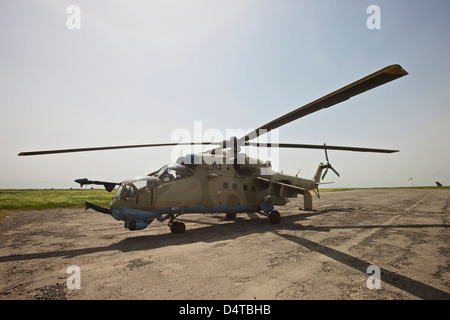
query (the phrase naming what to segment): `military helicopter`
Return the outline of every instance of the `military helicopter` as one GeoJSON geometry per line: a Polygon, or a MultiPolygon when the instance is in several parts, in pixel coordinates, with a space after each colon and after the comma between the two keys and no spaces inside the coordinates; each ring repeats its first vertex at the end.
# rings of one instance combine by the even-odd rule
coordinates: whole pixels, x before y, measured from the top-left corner
{"type": "Polygon", "coordinates": [[[304,198],[304,209],[312,210],[312,190],[320,199],[319,186],[329,170],[340,176],[329,162],[327,150],[339,150],[359,152],[393,153],[397,150],[339,146],[279,143],[274,146],[268,143],[250,142],[261,135],[304,116],[339,103],[361,93],[374,88],[408,74],[400,65],[390,65],[261,126],[239,138],[235,137],[219,142],[190,142],[116,146],[40,151],[22,152],[18,156],[25,156],[131,148],[158,147],[184,145],[215,145],[213,149],[197,154],[188,154],[180,157],[175,164],[165,165],[160,169],[145,176],[120,182],[91,181],[86,178],[74,180],[82,186],[90,184],[102,185],[110,192],[118,187],[108,209],[86,202],[86,209],[90,208],[124,222],[124,227],[130,230],[143,230],[156,219],[160,222],[167,220],[172,233],[185,233],[185,223],[174,220],[181,215],[192,213],[225,213],[227,218],[233,219],[238,213],[258,213],[267,217],[271,224],[279,224],[281,217],[275,206],[283,206],[292,198],[301,194],[304,198]],[[241,149],[246,146],[263,147],[298,148],[321,149],[325,150],[326,164],[320,162],[314,175],[310,180],[273,171],[269,162],[247,156],[241,149]]]}

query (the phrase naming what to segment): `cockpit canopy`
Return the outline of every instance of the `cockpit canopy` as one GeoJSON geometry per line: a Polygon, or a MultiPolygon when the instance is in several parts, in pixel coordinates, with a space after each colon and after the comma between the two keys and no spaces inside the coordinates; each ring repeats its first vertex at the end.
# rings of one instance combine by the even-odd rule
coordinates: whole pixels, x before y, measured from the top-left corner
{"type": "Polygon", "coordinates": [[[182,165],[176,164],[164,165],[161,169],[146,176],[140,177],[124,182],[118,189],[114,198],[116,200],[122,199],[125,200],[133,198],[136,194],[136,192],[148,191],[159,184],[156,178],[158,178],[164,183],[193,176],[193,173],[189,169],[182,165]]]}
{"type": "Polygon", "coordinates": [[[186,178],[191,176],[194,174],[189,169],[182,165],[178,164],[169,164],[171,165],[166,165],[164,166],[159,170],[149,175],[151,177],[156,177],[160,179],[161,181],[166,182],[186,178]]]}

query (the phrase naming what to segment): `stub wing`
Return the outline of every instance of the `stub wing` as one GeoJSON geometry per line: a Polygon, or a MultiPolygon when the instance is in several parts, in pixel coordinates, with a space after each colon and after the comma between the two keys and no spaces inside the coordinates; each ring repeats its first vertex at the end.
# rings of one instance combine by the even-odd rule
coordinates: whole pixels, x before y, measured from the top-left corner
{"type": "Polygon", "coordinates": [[[256,179],[263,182],[264,183],[268,184],[269,188],[269,194],[275,194],[284,197],[288,197],[293,196],[297,194],[304,194],[307,189],[295,186],[285,183],[261,177],[257,177],[256,179]]]}
{"type": "Polygon", "coordinates": [[[87,178],[83,178],[81,179],[74,180],[81,185],[82,188],[84,185],[92,184],[99,185],[103,185],[108,192],[110,192],[114,189],[116,185],[120,185],[120,183],[111,182],[97,181],[88,180],[87,178]]]}

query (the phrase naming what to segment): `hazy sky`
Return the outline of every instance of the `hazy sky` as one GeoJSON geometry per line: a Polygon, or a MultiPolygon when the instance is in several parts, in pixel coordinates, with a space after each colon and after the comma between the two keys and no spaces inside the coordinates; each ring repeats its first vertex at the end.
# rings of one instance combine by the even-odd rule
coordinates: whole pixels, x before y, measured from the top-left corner
{"type": "MultiPolygon", "coordinates": [[[[74,179],[85,178],[118,182],[130,178],[147,174],[172,161],[171,147],[25,157],[16,156],[21,151],[170,142],[175,129],[186,129],[194,135],[194,121],[201,121],[203,130],[216,129],[224,133],[228,129],[253,129],[379,69],[392,64],[399,64],[408,71],[408,75],[337,105],[302,118],[280,128],[280,142],[339,145],[399,149],[397,154],[377,154],[329,151],[330,161],[342,176],[338,178],[330,172],[327,177],[337,187],[410,186],[412,177],[415,185],[434,185],[435,180],[450,186],[450,116],[450,4],[449,0],[417,1],[346,0],[314,1],[235,0],[175,1],[52,1],[0,0],[0,83],[1,129],[0,188],[77,188],[74,179]],[[371,14],[366,11],[371,4],[380,7],[380,29],[369,29],[366,23],[371,14]],[[67,9],[71,4],[80,8],[80,29],[68,29],[67,22],[77,21],[67,9]]],[[[324,152],[319,150],[281,150],[279,166],[286,173],[311,178],[320,161],[325,161],[324,152]]]]}

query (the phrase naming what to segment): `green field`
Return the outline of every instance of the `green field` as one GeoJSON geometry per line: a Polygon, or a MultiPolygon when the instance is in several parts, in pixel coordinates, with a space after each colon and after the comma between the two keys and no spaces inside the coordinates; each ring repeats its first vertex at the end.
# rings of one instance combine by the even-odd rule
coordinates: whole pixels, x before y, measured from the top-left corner
{"type": "Polygon", "coordinates": [[[103,189],[0,189],[0,210],[39,210],[78,207],[84,207],[85,201],[92,202],[101,206],[108,206],[111,200],[114,195],[114,191],[110,193],[103,189]]]}
{"type": "Polygon", "coordinates": [[[86,201],[94,203],[101,206],[108,206],[115,192],[110,193],[103,189],[0,189],[0,225],[4,222],[6,217],[15,211],[55,209],[84,207],[86,201]]]}

